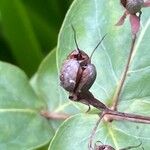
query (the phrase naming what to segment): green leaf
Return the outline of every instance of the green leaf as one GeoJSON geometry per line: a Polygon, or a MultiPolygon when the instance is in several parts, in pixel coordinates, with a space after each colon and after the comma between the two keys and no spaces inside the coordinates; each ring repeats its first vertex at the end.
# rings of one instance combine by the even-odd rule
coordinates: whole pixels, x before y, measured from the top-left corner
{"type": "Polygon", "coordinates": [[[91,131],[92,128],[95,124],[96,123],[95,120],[99,118],[95,115],[85,115],[81,114],[83,115],[76,115],[65,121],[60,127],[56,134],[54,139],[51,143],[49,150],[53,150],[55,149],[59,150],[63,148],[63,150],[72,150],[79,149],[77,150],[83,149],[87,149],[87,145],[84,143],[87,143],[88,136],[91,131]],[[74,141],[74,143],[71,142],[74,141]],[[67,130],[68,132],[65,131],[67,130]]]}
{"type": "MultiPolygon", "coordinates": [[[[76,113],[79,112],[80,108],[74,105],[68,98],[68,96],[66,92],[64,92],[64,91],[60,85],[58,78],[57,68],[56,63],[56,49],[54,49],[43,61],[40,66],[34,77],[32,78],[31,83],[32,86],[39,97],[47,104],[47,108],[45,111],[53,112],[58,113],[65,113],[71,115],[76,113]]],[[[52,125],[54,129],[57,129],[58,127],[62,122],[63,121],[56,121],[50,120],[50,124],[52,125]]],[[[86,111],[87,107],[86,108],[82,110],[85,111],[86,111]]]]}
{"type": "Polygon", "coordinates": [[[42,59],[43,55],[41,51],[41,48],[35,35],[33,29],[32,25],[28,16],[25,8],[21,1],[16,0],[12,1],[9,1],[1,0],[0,3],[1,21],[3,29],[4,34],[11,48],[13,56],[14,56],[18,64],[26,71],[31,75],[37,68],[37,67],[42,59]]]}
{"type": "Polygon", "coordinates": [[[46,109],[46,104],[38,98],[29,84],[27,76],[18,68],[12,65],[6,63],[0,62],[0,134],[0,149],[7,150],[12,149],[10,150],[23,149],[32,149],[40,147],[48,143],[52,137],[54,132],[47,120],[43,117],[40,115],[41,110],[46,109]]]}
{"type": "MultiPolygon", "coordinates": [[[[98,141],[100,141],[104,144],[110,145],[117,149],[117,150],[123,148],[130,146],[137,146],[142,140],[142,145],[144,149],[145,150],[149,150],[149,129],[150,131],[149,125],[145,125],[141,124],[126,122],[118,122],[108,123],[105,122],[101,123],[97,131],[96,138],[95,136],[94,143],[98,141]]],[[[49,150],[78,150],[87,150],[88,146],[89,138],[94,127],[96,123],[96,119],[97,121],[99,116],[95,115],[79,114],[81,115],[76,115],[69,119],[64,122],[60,127],[52,141],[50,145],[49,150]]],[[[141,147],[140,147],[135,150],[141,150],[141,147]]]]}
{"type": "MultiPolygon", "coordinates": [[[[91,89],[92,92],[96,97],[109,106],[112,106],[114,94],[115,93],[120,83],[121,78],[125,68],[130,50],[131,40],[131,31],[129,21],[127,18],[124,25],[120,27],[116,27],[115,24],[123,13],[122,7],[120,5],[118,1],[117,4],[114,0],[110,0],[107,2],[104,0],[75,0],[72,5],[67,14],[59,35],[57,53],[57,65],[60,67],[62,63],[69,53],[76,48],[73,36],[73,32],[71,28],[71,24],[73,25],[76,31],[78,44],[80,48],[90,55],[92,51],[100,40],[104,34],[108,33],[105,39],[92,58],[92,63],[97,67],[97,79],[91,89]]],[[[150,30],[150,24],[149,9],[144,9],[141,20],[142,27],[138,37],[126,79],[120,96],[120,100],[118,106],[118,110],[120,111],[139,114],[148,116],[150,113],[150,104],[149,100],[150,86],[150,52],[149,48],[150,30]]],[[[105,131],[102,129],[103,125],[99,127],[100,132],[97,139],[107,144],[110,144],[117,148],[124,147],[128,145],[134,145],[140,139],[144,148],[148,150],[150,148],[148,143],[150,142],[149,133],[150,135],[150,129],[148,125],[137,124],[125,122],[119,122],[115,121],[112,123],[108,123],[105,131]],[[104,136],[100,136],[102,131],[104,136]],[[129,143],[126,142],[128,139],[129,143]]],[[[87,128],[82,122],[82,118],[78,121],[67,121],[57,132],[50,147],[51,150],[56,149],[60,150],[60,144],[63,148],[63,150],[72,149],[86,149],[87,143],[80,139],[87,139],[84,141],[87,141],[90,134],[85,132],[87,128]],[[78,126],[79,123],[79,136],[76,135],[74,127],[78,126]],[[77,145],[73,143],[81,143],[77,145]],[[57,143],[57,145],[53,144],[53,143],[57,143]],[[69,139],[68,141],[64,139],[69,139]],[[81,136],[81,138],[77,138],[81,136]]],[[[91,122],[92,118],[89,117],[87,123],[91,122]]]]}

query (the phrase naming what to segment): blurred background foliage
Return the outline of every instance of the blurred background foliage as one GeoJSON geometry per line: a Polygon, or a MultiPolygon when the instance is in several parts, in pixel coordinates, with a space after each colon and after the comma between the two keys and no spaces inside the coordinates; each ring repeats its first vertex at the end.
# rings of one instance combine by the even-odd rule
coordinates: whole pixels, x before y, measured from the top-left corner
{"type": "Polygon", "coordinates": [[[56,46],[57,42],[57,38],[59,30],[65,15],[72,1],[73,0],[43,0],[45,1],[37,0],[11,0],[13,1],[5,0],[0,0],[0,60],[9,62],[18,66],[26,72],[28,76],[32,76],[37,69],[40,63],[45,56],[56,46]]]}

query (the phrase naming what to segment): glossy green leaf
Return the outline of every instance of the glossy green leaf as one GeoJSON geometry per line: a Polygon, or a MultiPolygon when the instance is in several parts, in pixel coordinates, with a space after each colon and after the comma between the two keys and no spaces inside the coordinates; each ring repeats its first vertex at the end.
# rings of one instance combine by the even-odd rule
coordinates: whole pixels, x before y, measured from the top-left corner
{"type": "Polygon", "coordinates": [[[46,109],[46,104],[38,98],[33,90],[29,84],[27,76],[18,68],[12,65],[6,63],[0,62],[0,134],[0,149],[6,150],[27,149],[32,149],[40,147],[48,143],[52,137],[54,133],[54,131],[45,118],[41,116],[40,112],[42,111],[40,110],[46,109]]]}
{"type": "MultiPolygon", "coordinates": [[[[96,51],[92,59],[92,63],[96,65],[98,75],[96,81],[91,89],[92,93],[106,104],[112,106],[114,94],[120,84],[120,80],[125,68],[130,49],[131,41],[131,31],[128,17],[126,20],[124,25],[120,27],[116,27],[115,24],[123,13],[123,10],[119,3],[113,0],[106,1],[104,0],[75,0],[67,14],[59,35],[57,54],[57,63],[59,67],[70,52],[75,49],[75,45],[73,36],[73,32],[71,28],[71,24],[73,25],[76,31],[78,44],[80,48],[90,55],[92,51],[105,33],[107,33],[106,38],[96,51]]],[[[150,32],[150,22],[149,11],[147,7],[143,12],[141,20],[141,30],[138,37],[128,72],[120,97],[120,101],[118,105],[118,110],[125,112],[134,113],[144,115],[150,115],[150,104],[149,100],[150,86],[150,50],[149,46],[150,32]]],[[[115,122],[106,125],[105,130],[102,129],[103,125],[100,125],[99,129],[101,132],[97,135],[99,140],[106,144],[110,144],[117,148],[124,147],[128,144],[135,145],[139,139],[142,141],[144,149],[148,150],[150,148],[148,143],[150,142],[150,126],[146,125],[123,122],[115,122]]],[[[80,120],[75,121],[72,119],[65,122],[56,134],[50,147],[51,150],[60,149],[60,145],[64,150],[71,149],[86,149],[87,141],[91,133],[83,131],[83,128],[88,128],[82,122],[82,120],[79,116],[80,120]],[[75,128],[79,125],[79,132],[75,134],[75,128]],[[80,143],[78,145],[74,143],[80,143]],[[79,136],[76,135],[79,133],[79,136]],[[81,138],[77,138],[81,136],[81,138]]],[[[93,119],[89,117],[87,122],[89,125],[92,120],[93,119]]]]}

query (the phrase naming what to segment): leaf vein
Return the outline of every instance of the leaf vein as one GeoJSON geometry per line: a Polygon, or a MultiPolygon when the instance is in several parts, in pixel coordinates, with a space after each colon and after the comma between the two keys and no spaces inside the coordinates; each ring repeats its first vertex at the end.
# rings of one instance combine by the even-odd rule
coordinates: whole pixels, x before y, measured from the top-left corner
{"type": "Polygon", "coordinates": [[[148,67],[144,67],[136,70],[129,70],[128,74],[129,73],[134,73],[144,71],[146,71],[150,69],[150,66],[146,66],[148,67]]]}
{"type": "Polygon", "coordinates": [[[35,110],[29,109],[25,109],[11,108],[0,108],[0,113],[11,112],[15,112],[28,113],[37,113],[37,111],[35,110]]]}
{"type": "MultiPolygon", "coordinates": [[[[118,83],[118,79],[115,73],[112,63],[111,59],[108,53],[106,48],[103,43],[101,44],[103,48],[105,51],[106,56],[107,56],[110,67],[110,69],[112,73],[116,83],[117,81],[118,83]]],[[[94,0],[95,4],[95,8],[96,14],[95,13],[96,17],[96,20],[95,18],[96,22],[96,25],[98,25],[98,18],[97,20],[98,17],[97,15],[98,13],[97,9],[98,11],[97,4],[98,3],[97,0],[94,0]]],[[[98,28],[98,33],[100,37],[102,37],[101,34],[100,30],[98,28]]]]}
{"type": "Polygon", "coordinates": [[[150,138],[143,137],[132,135],[134,134],[129,134],[123,131],[122,129],[114,128],[115,130],[121,132],[126,135],[139,139],[140,138],[148,140],[150,140],[150,138]]]}

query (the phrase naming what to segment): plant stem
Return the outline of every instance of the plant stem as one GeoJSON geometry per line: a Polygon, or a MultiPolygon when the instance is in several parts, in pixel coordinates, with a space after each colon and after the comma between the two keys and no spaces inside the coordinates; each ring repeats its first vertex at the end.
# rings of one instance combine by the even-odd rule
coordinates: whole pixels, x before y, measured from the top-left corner
{"type": "MultiPolygon", "coordinates": [[[[97,129],[102,119],[103,119],[108,122],[110,122],[114,120],[122,120],[134,122],[141,123],[150,124],[150,117],[146,116],[137,115],[133,114],[125,113],[120,112],[108,109],[104,110],[101,114],[100,117],[96,123],[96,124],[92,131],[91,135],[89,139],[88,148],[90,150],[94,150],[92,146],[93,144],[93,140],[95,136],[96,132],[97,129]]],[[[130,146],[126,148],[120,149],[121,150],[125,150],[138,147],[143,143],[138,144],[140,145],[134,146],[130,146]]]]}
{"type": "Polygon", "coordinates": [[[137,38],[136,39],[136,34],[134,34],[132,38],[132,40],[130,52],[128,58],[127,63],[124,70],[123,74],[118,86],[114,95],[113,100],[112,110],[117,110],[117,106],[119,101],[120,94],[122,90],[125,80],[126,79],[129,68],[131,62],[131,58],[134,50],[135,42],[137,38]]]}
{"type": "Polygon", "coordinates": [[[69,99],[74,101],[82,103],[88,105],[88,106],[91,105],[96,108],[100,110],[104,110],[109,108],[103,103],[94,97],[93,94],[89,91],[85,91],[87,92],[76,93],[78,94],[70,93],[69,99]]]}
{"type": "Polygon", "coordinates": [[[48,119],[59,120],[64,120],[70,117],[70,115],[63,113],[58,113],[45,111],[41,111],[41,115],[48,119]]]}
{"type": "Polygon", "coordinates": [[[101,115],[97,122],[96,123],[96,124],[92,131],[91,135],[89,139],[88,148],[89,150],[93,150],[92,144],[93,146],[93,140],[95,136],[96,132],[97,129],[99,125],[101,120],[103,117],[103,115],[101,115]]]}
{"type": "Polygon", "coordinates": [[[150,124],[150,117],[146,116],[139,115],[127,113],[120,112],[113,110],[112,110],[109,108],[104,104],[97,99],[95,98],[94,97],[91,92],[87,91],[84,93],[78,93],[78,95],[73,96],[72,94],[72,100],[77,101],[77,99],[80,99],[78,102],[80,102],[89,106],[90,105],[91,105],[96,108],[100,110],[102,110],[102,114],[104,118],[104,120],[110,122],[114,120],[124,120],[128,121],[141,123],[150,124]],[[74,96],[76,99],[73,99],[74,96]]]}
{"type": "Polygon", "coordinates": [[[104,113],[104,120],[108,121],[117,120],[121,120],[135,122],[139,123],[150,124],[150,118],[149,116],[145,116],[133,114],[120,112],[112,110],[106,110],[102,113],[104,113]]]}

